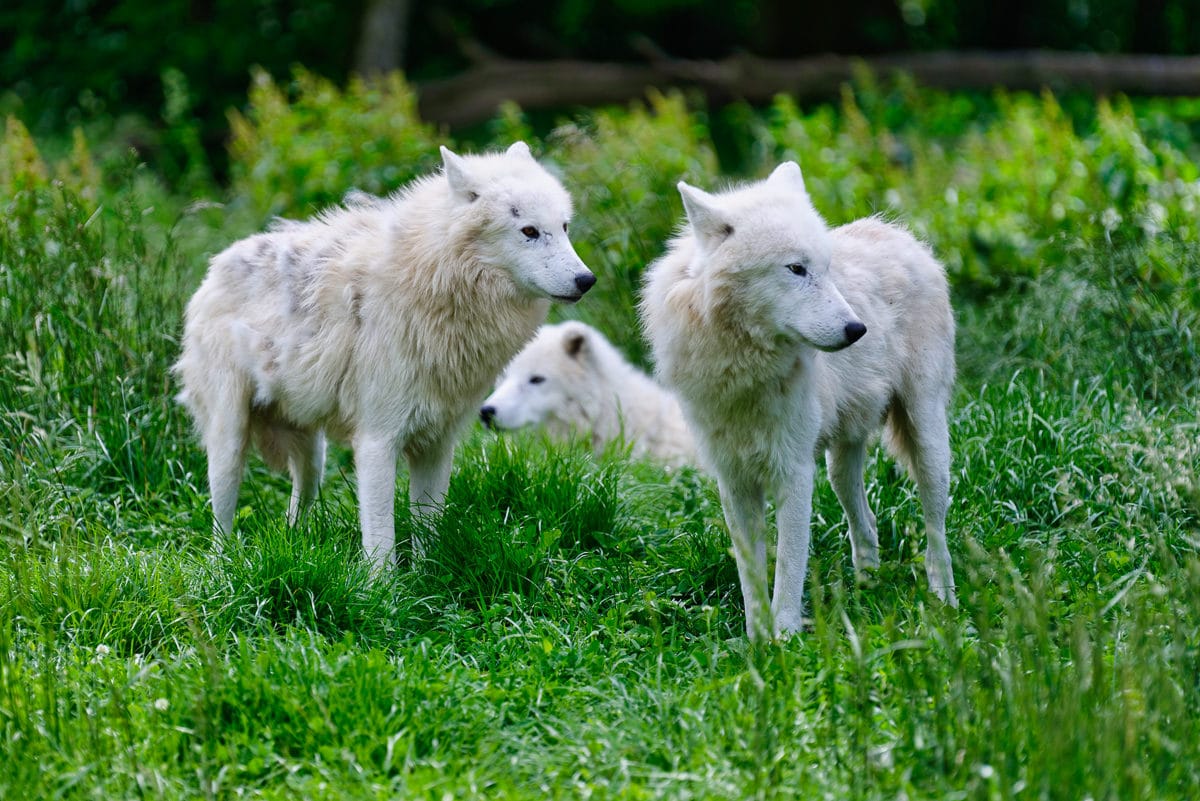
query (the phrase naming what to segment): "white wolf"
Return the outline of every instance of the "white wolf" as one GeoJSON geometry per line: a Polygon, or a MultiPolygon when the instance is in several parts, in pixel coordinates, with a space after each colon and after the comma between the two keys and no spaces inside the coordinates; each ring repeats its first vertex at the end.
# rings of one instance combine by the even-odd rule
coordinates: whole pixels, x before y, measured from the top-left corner
{"type": "Polygon", "coordinates": [[[689,225],[671,242],[668,251],[648,271],[640,308],[662,378],[677,391],[703,457],[715,469],[745,601],[747,632],[753,639],[799,630],[802,624],[802,596],[809,552],[811,506],[816,452],[825,449],[829,476],[848,518],[853,563],[858,570],[878,566],[877,523],[865,500],[863,469],[867,440],[885,419],[890,448],[917,481],[927,528],[926,572],[932,591],[951,605],[956,604],[951,564],[945,536],[950,460],[947,409],[954,378],[954,323],[944,271],[927,248],[902,229],[871,217],[830,231],[810,203],[798,165],[788,161],[764,181],[716,195],[679,183],[689,225]],[[774,595],[769,605],[764,505],[767,492],[776,494],[778,533],[774,595]]]}
{"type": "Polygon", "coordinates": [[[516,429],[528,426],[543,426],[551,436],[564,440],[579,432],[589,436],[594,450],[601,451],[609,442],[624,437],[631,445],[632,456],[651,458],[672,467],[696,463],[695,446],[676,398],[627,361],[599,331],[584,323],[572,321],[542,327],[534,338],[507,366],[494,392],[484,402],[479,415],[486,426],[502,429],[516,429]]]}
{"type": "Polygon", "coordinates": [[[392,557],[394,542],[393,508],[398,455],[404,454],[410,470],[410,501],[418,514],[435,512],[444,501],[456,439],[502,368],[544,321],[550,298],[574,303],[596,282],[574,251],[566,233],[572,205],[568,194],[519,141],[501,155],[459,156],[442,147],[443,171],[416,181],[390,198],[357,200],[306,222],[289,221],[235,243],[212,259],[208,274],[187,307],[182,353],[175,368],[183,388],[180,398],[193,414],[206,451],[215,530],[231,531],[248,443],[253,438],[269,465],[290,470],[293,486],[287,518],[293,522],[316,491],[323,473],[326,435],[349,442],[354,452],[361,526],[366,554],[380,567],[392,557]]]}

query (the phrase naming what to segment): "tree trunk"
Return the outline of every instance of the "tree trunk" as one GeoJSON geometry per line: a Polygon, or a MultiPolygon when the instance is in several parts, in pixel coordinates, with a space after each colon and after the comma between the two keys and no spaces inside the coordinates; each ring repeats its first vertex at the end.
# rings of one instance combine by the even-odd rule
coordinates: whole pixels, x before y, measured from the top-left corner
{"type": "Polygon", "coordinates": [[[355,55],[355,70],[363,76],[379,75],[403,68],[410,6],[410,0],[368,0],[363,16],[359,40],[355,55]]]}

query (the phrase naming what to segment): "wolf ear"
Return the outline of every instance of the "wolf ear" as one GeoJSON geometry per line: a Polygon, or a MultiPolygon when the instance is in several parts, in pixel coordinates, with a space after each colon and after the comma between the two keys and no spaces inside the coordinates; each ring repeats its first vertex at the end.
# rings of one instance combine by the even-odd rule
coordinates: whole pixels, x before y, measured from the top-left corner
{"type": "Polygon", "coordinates": [[[510,156],[521,157],[532,159],[532,154],[527,144],[523,141],[517,141],[510,146],[506,151],[506,155],[510,156]]]}
{"type": "Polygon", "coordinates": [[[800,167],[795,161],[787,161],[777,166],[766,181],[770,184],[790,188],[803,194],[807,195],[805,184],[800,167]]]}
{"type": "Polygon", "coordinates": [[[564,348],[568,356],[577,360],[585,347],[587,338],[585,333],[577,330],[568,331],[564,339],[564,348]]]}
{"type": "Polygon", "coordinates": [[[467,202],[471,202],[477,199],[479,195],[475,188],[474,183],[469,173],[464,159],[443,146],[440,149],[443,160],[444,170],[452,192],[455,196],[467,202]]]}
{"type": "Polygon", "coordinates": [[[734,232],[733,227],[718,209],[713,196],[680,180],[677,185],[688,220],[692,227],[702,248],[707,251],[713,249],[734,232]]]}

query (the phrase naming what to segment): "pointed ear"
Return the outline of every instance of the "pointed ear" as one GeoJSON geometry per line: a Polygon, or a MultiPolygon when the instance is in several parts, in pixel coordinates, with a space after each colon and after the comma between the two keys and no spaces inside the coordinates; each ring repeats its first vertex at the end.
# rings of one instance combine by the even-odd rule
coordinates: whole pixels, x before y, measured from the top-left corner
{"type": "Polygon", "coordinates": [[[789,188],[807,195],[803,177],[799,165],[794,161],[787,161],[777,166],[766,181],[770,184],[789,188]]]}
{"type": "Polygon", "coordinates": [[[527,144],[523,141],[517,141],[510,146],[506,151],[506,155],[514,157],[522,157],[530,159],[533,158],[530,150],[527,144]]]}
{"type": "Polygon", "coordinates": [[[469,173],[465,160],[444,146],[440,148],[443,160],[444,170],[452,192],[455,196],[467,202],[475,201],[478,197],[478,193],[475,188],[474,182],[469,173]]]}
{"type": "Polygon", "coordinates": [[[714,248],[732,234],[734,229],[717,207],[714,196],[692,186],[681,180],[677,185],[687,217],[703,249],[708,250],[714,248]]]}
{"type": "Polygon", "coordinates": [[[570,358],[578,359],[584,351],[586,344],[587,336],[585,332],[577,329],[567,331],[563,341],[565,351],[570,358]]]}

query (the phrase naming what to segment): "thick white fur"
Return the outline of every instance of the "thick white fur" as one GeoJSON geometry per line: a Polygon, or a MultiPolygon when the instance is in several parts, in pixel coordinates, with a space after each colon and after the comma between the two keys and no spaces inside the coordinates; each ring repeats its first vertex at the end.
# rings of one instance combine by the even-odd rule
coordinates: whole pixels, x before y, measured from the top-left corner
{"type": "Polygon", "coordinates": [[[628,362],[598,330],[583,323],[572,321],[541,327],[533,340],[508,364],[494,392],[484,402],[480,414],[486,424],[501,429],[516,429],[528,426],[541,426],[552,436],[562,440],[584,433],[598,452],[618,438],[629,442],[633,457],[648,457],[672,467],[697,463],[694,442],[675,396],[628,362]]]}
{"type": "Polygon", "coordinates": [[[830,231],[811,205],[797,164],[782,164],[767,180],[715,196],[680,183],[689,223],[648,271],[640,309],[663,383],[676,390],[703,457],[716,472],[744,596],[748,635],[759,638],[798,630],[802,624],[802,596],[809,552],[811,505],[816,453],[825,450],[830,478],[848,518],[854,565],[861,570],[878,566],[877,523],[866,502],[862,473],[867,441],[886,419],[889,447],[917,480],[927,532],[926,569],[931,589],[949,604],[956,604],[951,563],[945,537],[950,461],[947,409],[954,378],[954,322],[943,268],[925,247],[900,227],[870,217],[830,231]],[[764,505],[768,492],[776,496],[778,535],[773,599],[769,603],[764,505]]]}
{"type": "Polygon", "coordinates": [[[317,490],[323,473],[326,435],[351,443],[354,451],[364,549],[378,567],[391,560],[394,544],[393,513],[397,459],[403,453],[410,470],[410,501],[419,514],[433,513],[443,504],[456,439],[499,372],[544,321],[550,297],[575,301],[595,280],[576,255],[565,231],[572,207],[565,189],[518,142],[505,153],[462,157],[443,148],[444,171],[415,181],[389,199],[354,199],[307,222],[282,221],[267,232],[238,241],[212,259],[209,272],[187,307],[182,353],[175,369],[183,388],[179,398],[192,413],[207,453],[215,530],[231,531],[248,444],[253,438],[269,465],[288,468],[294,483],[288,517],[292,523],[317,490]]]}

